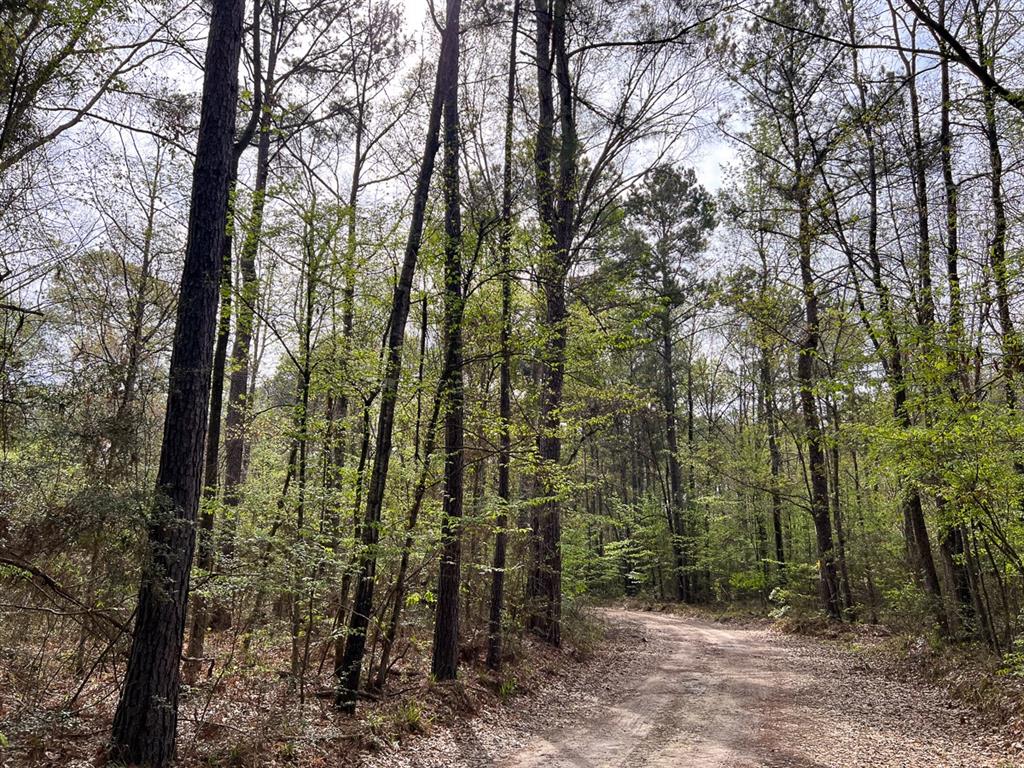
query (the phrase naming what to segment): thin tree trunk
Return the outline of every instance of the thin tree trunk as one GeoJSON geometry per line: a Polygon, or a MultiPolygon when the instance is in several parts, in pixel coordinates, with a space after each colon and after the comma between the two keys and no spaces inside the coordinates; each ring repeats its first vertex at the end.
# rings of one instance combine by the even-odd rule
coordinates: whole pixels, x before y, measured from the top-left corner
{"type": "Polygon", "coordinates": [[[495,546],[492,564],[490,606],[488,633],[487,668],[494,670],[501,670],[503,651],[502,622],[508,534],[508,511],[511,501],[510,476],[511,450],[511,336],[512,312],[511,301],[512,281],[511,248],[512,226],[512,174],[516,60],[520,7],[520,0],[513,0],[505,120],[501,237],[499,245],[502,274],[501,278],[502,296],[500,346],[499,416],[500,424],[498,458],[498,493],[500,509],[496,522],[495,546]]]}
{"type": "Polygon", "coordinates": [[[298,448],[296,527],[297,564],[291,598],[291,672],[293,679],[299,679],[301,692],[303,688],[304,663],[300,670],[299,635],[302,621],[300,600],[303,572],[306,562],[303,530],[305,523],[308,460],[310,389],[312,373],[312,343],[314,308],[319,271],[319,267],[312,224],[307,223],[303,246],[305,252],[304,267],[305,289],[302,303],[303,313],[300,330],[298,411],[296,420],[298,448]]]}
{"type": "MultiPolygon", "coordinates": [[[[879,148],[868,98],[868,87],[859,70],[859,51],[855,44],[851,52],[862,120],[861,124],[867,151],[868,216],[867,233],[867,251],[872,285],[878,298],[882,333],[879,339],[879,355],[893,395],[893,413],[897,423],[906,429],[913,424],[907,404],[907,382],[903,363],[904,353],[898,333],[890,290],[883,278],[883,269],[878,247],[879,213],[879,148]]],[[[913,488],[904,491],[901,504],[907,550],[914,572],[935,604],[936,617],[942,622],[944,618],[941,602],[941,594],[919,491],[913,488]]],[[[927,325],[934,319],[931,300],[930,263],[929,245],[920,241],[922,234],[928,235],[927,213],[922,219],[920,205],[918,209],[919,259],[918,271],[928,290],[924,305],[930,312],[929,318],[919,309],[919,321],[927,325]]],[[[915,197],[918,201],[923,188],[920,183],[919,162],[915,162],[912,167],[915,197]]],[[[855,20],[851,5],[848,17],[851,41],[856,41],[855,20]]],[[[904,59],[905,71],[911,79],[914,67],[909,59],[904,59]]],[[[920,134],[919,116],[916,125],[920,134]]],[[[916,90],[912,96],[916,101],[916,90]]]]}
{"type": "MultiPolygon", "coordinates": [[[[687,353],[686,374],[686,429],[687,451],[687,508],[690,514],[690,518],[696,525],[695,509],[696,487],[696,469],[694,461],[696,446],[696,431],[695,404],[693,384],[693,339],[691,335],[687,353]]],[[[710,574],[706,567],[690,578],[690,592],[693,600],[706,601],[710,599],[710,574]]],[[[691,559],[695,557],[694,547],[697,540],[694,534],[691,542],[687,542],[686,549],[691,559]]]]}
{"type": "MultiPolygon", "coordinates": [[[[231,276],[230,235],[225,234],[222,256],[222,279],[220,291],[220,310],[213,362],[209,422],[206,440],[206,451],[202,499],[206,503],[202,510],[198,530],[198,553],[197,564],[200,572],[209,576],[213,570],[214,560],[214,549],[213,535],[215,502],[218,496],[220,439],[223,403],[223,390],[230,325],[231,309],[231,276]]],[[[205,638],[209,617],[206,598],[200,593],[193,598],[192,623],[186,655],[190,660],[183,669],[186,678],[190,685],[199,669],[199,661],[205,653],[205,638]]]]}
{"type": "MultiPolygon", "coordinates": [[[[356,474],[355,497],[352,508],[354,538],[358,541],[362,539],[362,529],[360,515],[364,485],[365,471],[370,449],[371,431],[370,427],[371,401],[365,401],[362,410],[360,451],[356,474]]],[[[354,576],[353,569],[350,565],[344,572],[338,599],[338,611],[337,626],[346,625],[351,614],[346,615],[348,610],[348,598],[354,576]]],[[[347,643],[347,629],[343,632],[338,632],[335,638],[335,677],[339,676],[344,662],[344,656],[347,643]]]]}
{"type": "MultiPolygon", "coordinates": [[[[1003,192],[1003,160],[999,140],[999,130],[996,111],[995,95],[991,87],[983,84],[982,95],[984,111],[983,129],[987,145],[990,170],[990,200],[992,211],[992,238],[989,244],[989,252],[995,291],[995,301],[1000,325],[1003,354],[1002,368],[1006,379],[1006,400],[1009,407],[1015,410],[1017,403],[1016,378],[1021,369],[1021,356],[1020,343],[1012,317],[1010,280],[1011,268],[1007,263],[1006,253],[1007,223],[1006,207],[1003,192]]],[[[994,73],[994,64],[984,38],[984,15],[977,0],[973,0],[976,41],[979,61],[986,62],[986,66],[994,73]]]]}
{"type": "Polygon", "coordinates": [[[405,536],[394,591],[392,611],[383,637],[381,654],[374,686],[378,690],[383,690],[389,672],[391,654],[397,635],[405,599],[406,585],[410,557],[414,543],[414,534],[427,485],[429,463],[435,447],[436,437],[436,426],[442,400],[442,391],[440,387],[435,396],[431,415],[428,425],[419,476],[405,527],[405,536]]]}
{"type": "MultiPolygon", "coordinates": [[[[661,314],[662,347],[663,401],[665,416],[666,441],[668,450],[668,468],[669,490],[667,506],[671,539],[671,547],[675,568],[676,600],[683,601],[691,599],[687,589],[687,573],[683,542],[686,532],[681,506],[682,489],[682,474],[678,458],[678,433],[674,371],[672,327],[672,305],[665,305],[661,314]]],[[[666,297],[669,292],[667,264],[663,264],[666,297]]]]}
{"type": "MultiPolygon", "coordinates": [[[[395,411],[401,368],[401,357],[413,278],[420,248],[428,193],[439,143],[440,122],[445,89],[454,85],[451,75],[457,63],[458,47],[452,41],[452,32],[447,25],[444,33],[427,131],[425,146],[413,197],[413,212],[400,275],[394,293],[391,310],[377,431],[378,441],[366,504],[365,521],[361,531],[361,551],[359,557],[356,595],[348,625],[345,652],[336,672],[335,707],[346,712],[354,712],[359,690],[366,640],[366,633],[373,607],[373,596],[377,565],[376,545],[379,539],[379,526],[392,447],[395,411]]],[[[459,0],[448,0],[450,5],[459,0]]]]}
{"type": "MultiPolygon", "coordinates": [[[[968,385],[967,358],[965,346],[965,328],[959,270],[959,188],[955,180],[952,160],[953,148],[950,113],[951,95],[949,63],[944,43],[940,42],[940,99],[940,154],[945,202],[947,286],[949,294],[949,321],[947,337],[948,356],[951,372],[949,381],[952,399],[963,403],[964,391],[968,385]]],[[[961,523],[946,523],[940,530],[940,549],[948,571],[953,589],[955,626],[960,631],[967,629],[973,620],[974,602],[971,592],[971,580],[967,570],[966,543],[967,537],[966,530],[961,523]]],[[[945,25],[946,13],[946,1],[939,0],[939,23],[945,25]]],[[[944,507],[943,499],[939,498],[940,507],[944,507]]]]}
{"type": "Polygon", "coordinates": [[[769,350],[762,349],[760,368],[761,387],[764,393],[765,407],[764,411],[766,423],[772,486],[770,492],[775,554],[775,558],[780,575],[785,573],[785,555],[784,534],[782,520],[782,501],[780,487],[782,463],[777,433],[778,425],[776,414],[775,397],[770,368],[769,350]]]}
{"type": "MultiPolygon", "coordinates": [[[[354,161],[349,193],[343,285],[341,368],[343,372],[343,379],[347,378],[354,320],[357,241],[357,206],[361,182],[365,112],[360,102],[356,122],[354,161]]],[[[339,433],[335,442],[333,459],[335,477],[339,479],[348,459],[347,436],[346,431],[350,408],[350,400],[347,383],[343,380],[335,420],[339,425],[339,433]]],[[[346,606],[351,583],[351,563],[344,570],[341,588],[332,600],[335,628],[344,624],[346,606]]],[[[342,664],[345,645],[345,635],[338,632],[334,644],[334,661],[336,669],[342,664]]],[[[332,515],[332,535],[337,549],[340,521],[337,515],[332,515]]],[[[352,530],[358,539],[359,502],[357,500],[352,530]]],[[[361,474],[364,463],[361,459],[357,483],[361,483],[361,474]]]]}
{"type": "Polygon", "coordinates": [[[853,618],[854,603],[846,553],[846,542],[844,526],[844,515],[842,505],[839,438],[840,430],[840,421],[838,405],[832,403],[828,405],[832,413],[833,429],[833,441],[830,447],[831,468],[832,472],[831,491],[833,517],[836,537],[837,557],[844,614],[848,618],[853,618]]]}
{"type": "Polygon", "coordinates": [[[240,489],[244,479],[246,448],[245,431],[249,413],[250,371],[255,371],[252,358],[253,327],[260,290],[256,267],[262,232],[267,185],[269,180],[271,143],[273,131],[272,112],[275,91],[279,28],[279,9],[276,1],[272,7],[268,61],[263,91],[265,98],[260,112],[255,180],[250,215],[239,256],[241,282],[235,314],[235,332],[230,359],[229,391],[225,421],[225,461],[223,502],[225,509],[225,527],[220,546],[222,554],[230,556],[234,547],[236,509],[241,501],[240,489]]]}

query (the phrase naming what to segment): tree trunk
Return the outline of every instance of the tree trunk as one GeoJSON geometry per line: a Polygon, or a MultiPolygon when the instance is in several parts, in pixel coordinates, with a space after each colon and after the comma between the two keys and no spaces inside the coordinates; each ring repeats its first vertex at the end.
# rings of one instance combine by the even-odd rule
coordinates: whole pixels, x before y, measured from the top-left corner
{"type": "Polygon", "coordinates": [[[785,572],[785,557],[784,534],[782,520],[782,502],[780,484],[782,462],[777,433],[778,425],[776,414],[775,396],[770,367],[769,350],[762,349],[760,368],[761,387],[764,394],[765,407],[764,412],[766,423],[772,486],[770,492],[772,518],[774,537],[775,558],[780,575],[785,572]]]}
{"type": "MultiPolygon", "coordinates": [[[[694,392],[693,387],[693,339],[691,335],[687,356],[686,375],[686,428],[687,450],[687,506],[692,521],[696,522],[696,518],[693,514],[696,495],[696,468],[694,462],[696,432],[694,392]]],[[[690,579],[690,592],[694,601],[707,601],[711,599],[711,580],[707,565],[690,579]]],[[[687,548],[692,557],[695,553],[694,544],[688,543],[687,548]]],[[[705,533],[707,529],[707,520],[705,519],[705,533]]]]}
{"type": "Polygon", "coordinates": [[[129,661],[114,718],[110,751],[112,760],[138,765],[163,766],[170,764],[175,752],[180,666],[190,574],[195,544],[194,524],[200,497],[203,448],[207,424],[223,235],[226,227],[232,141],[234,130],[244,3],[240,0],[214,0],[205,63],[202,105],[190,206],[189,225],[170,368],[168,394],[155,498],[148,530],[149,549],[143,571],[129,661]]]}
{"type": "MultiPolygon", "coordinates": [[[[209,424],[207,432],[203,498],[211,502],[217,500],[219,489],[220,453],[223,418],[223,397],[232,308],[233,275],[232,253],[235,222],[233,197],[236,188],[239,163],[255,132],[262,103],[260,26],[262,10],[261,0],[253,2],[252,51],[254,66],[254,90],[252,102],[252,115],[233,144],[229,181],[227,224],[222,244],[222,268],[219,324],[214,356],[209,424]]],[[[208,504],[201,512],[198,545],[198,567],[210,576],[214,566],[214,504],[208,504]]],[[[204,655],[205,635],[210,618],[206,598],[198,594],[194,600],[192,626],[186,655],[197,661],[204,655]]],[[[197,670],[197,663],[185,666],[185,675],[192,676],[197,670]]]]}
{"type": "MultiPolygon", "coordinates": [[[[949,295],[948,356],[951,372],[949,379],[951,394],[954,401],[961,403],[968,381],[963,305],[959,273],[959,188],[954,177],[952,158],[952,142],[950,109],[951,97],[949,63],[944,44],[940,42],[940,81],[941,85],[940,132],[940,154],[945,202],[947,284],[949,295]]],[[[973,601],[970,576],[967,571],[966,541],[967,533],[963,524],[946,522],[940,530],[940,550],[951,580],[954,603],[953,628],[962,633],[974,619],[973,601]]],[[[945,25],[946,13],[946,0],[940,0],[938,7],[939,23],[945,25]]]]}
{"type": "Polygon", "coordinates": [[[486,665],[489,669],[500,670],[502,663],[502,619],[507,548],[508,509],[511,501],[510,482],[511,440],[511,299],[512,279],[511,268],[513,127],[517,43],[520,8],[520,0],[513,0],[505,121],[501,235],[499,247],[502,273],[501,278],[502,296],[500,346],[499,418],[500,424],[498,458],[498,493],[500,509],[496,522],[495,547],[493,557],[486,665]]]}
{"type": "Polygon", "coordinates": [[[460,0],[448,0],[446,20],[446,34],[456,54],[450,67],[444,95],[443,118],[443,136],[444,154],[442,172],[445,202],[444,301],[445,362],[442,373],[445,438],[444,479],[442,494],[441,550],[433,640],[432,673],[437,680],[455,680],[458,665],[459,603],[461,556],[461,531],[464,497],[464,399],[462,331],[464,308],[461,244],[462,231],[459,162],[458,61],[460,0]]]}
{"type": "MultiPolygon", "coordinates": [[[[880,359],[893,396],[893,415],[902,428],[910,428],[912,421],[907,405],[907,382],[903,363],[904,353],[898,333],[891,293],[883,278],[883,268],[878,248],[879,212],[879,148],[868,98],[868,86],[859,71],[859,52],[855,45],[851,50],[862,120],[861,124],[867,151],[868,216],[867,229],[867,251],[872,285],[878,298],[882,331],[878,340],[880,359]]],[[[935,604],[936,615],[940,622],[945,621],[941,605],[941,594],[919,492],[913,488],[904,491],[901,503],[907,549],[914,572],[935,604]]],[[[918,259],[919,285],[929,293],[918,313],[919,322],[931,333],[930,324],[934,319],[931,297],[929,244],[920,242],[928,234],[927,205],[925,200],[925,216],[921,216],[922,207],[918,205],[918,259]]],[[[921,181],[921,156],[912,162],[915,201],[919,203],[921,194],[928,195],[921,181]]],[[[852,8],[848,18],[851,40],[856,38],[852,8]]],[[[913,68],[910,59],[903,59],[907,75],[912,80],[913,68]]],[[[921,151],[919,115],[915,123],[917,130],[915,146],[921,151]]],[[[916,90],[910,96],[916,102],[916,90]]]]}
{"type": "Polygon", "coordinates": [[[406,524],[406,534],[403,546],[395,585],[392,612],[383,636],[381,654],[374,686],[378,690],[383,690],[389,671],[391,652],[396,639],[405,597],[409,561],[414,542],[414,534],[426,489],[430,459],[434,450],[436,439],[436,424],[439,414],[443,391],[440,387],[434,398],[434,403],[427,430],[426,440],[418,479],[406,524]]]}
{"type": "Polygon", "coordinates": [[[824,610],[832,618],[840,618],[840,602],[831,519],[829,513],[828,483],[822,432],[818,415],[814,388],[816,383],[815,362],[820,346],[819,315],[819,302],[811,264],[810,204],[808,191],[804,188],[809,181],[798,173],[796,182],[799,211],[799,233],[798,238],[801,280],[804,303],[805,334],[799,350],[797,378],[799,389],[799,402],[804,424],[804,433],[810,478],[810,507],[815,530],[819,573],[819,592],[824,610]]]}
{"type": "MultiPolygon", "coordinates": [[[[378,442],[371,475],[361,536],[356,594],[348,625],[345,652],[336,672],[335,706],[345,712],[354,712],[358,694],[366,641],[366,632],[372,611],[377,562],[376,546],[379,539],[379,524],[384,502],[384,494],[391,452],[397,394],[401,370],[401,357],[413,278],[419,253],[430,183],[439,144],[440,122],[445,89],[454,85],[451,76],[457,63],[458,47],[453,44],[450,26],[445,27],[424,149],[413,198],[413,210],[400,276],[394,292],[388,325],[387,354],[385,361],[377,430],[378,442]]],[[[449,0],[449,13],[451,4],[459,0],[449,0]]]]}
{"type": "MultiPolygon", "coordinates": [[[[661,312],[662,336],[663,403],[665,412],[666,441],[668,450],[668,460],[669,492],[667,502],[672,552],[675,563],[676,599],[680,601],[688,600],[686,564],[684,553],[685,526],[681,508],[682,486],[682,474],[678,459],[678,445],[675,383],[673,365],[673,348],[671,306],[667,304],[661,312]]],[[[664,279],[667,283],[667,265],[664,279]]]]}
{"type": "MultiPolygon", "coordinates": [[[[1006,401],[1011,410],[1017,407],[1016,379],[1021,369],[1021,354],[1020,343],[1012,317],[1010,276],[1012,271],[1006,257],[1007,219],[1003,188],[1003,160],[1000,146],[995,97],[991,87],[983,84],[982,93],[984,112],[983,129],[987,145],[990,170],[990,200],[993,218],[992,225],[992,238],[989,244],[989,253],[995,292],[995,300],[1000,326],[1003,356],[1002,367],[1006,380],[1006,401]]],[[[989,62],[992,57],[988,51],[983,32],[984,16],[978,5],[974,2],[976,35],[979,61],[989,62]]],[[[994,69],[994,64],[988,63],[989,70],[994,69]]]]}
{"type": "Polygon", "coordinates": [[[563,391],[568,315],[565,293],[575,221],[576,177],[578,144],[566,36],[567,0],[535,0],[538,100],[538,125],[534,156],[539,210],[547,238],[538,272],[545,301],[545,323],[548,335],[542,352],[538,428],[538,455],[539,461],[537,491],[542,497],[535,509],[531,525],[533,538],[531,572],[528,596],[530,605],[529,628],[553,646],[561,644],[561,514],[556,470],[561,460],[560,409],[563,391]],[[558,180],[556,185],[552,172],[555,116],[552,75],[558,86],[559,106],[558,180]]]}
{"type": "Polygon", "coordinates": [[[831,489],[832,507],[840,582],[840,588],[843,605],[844,616],[851,619],[854,608],[854,603],[846,553],[846,540],[844,526],[844,515],[842,506],[839,438],[840,430],[840,418],[837,404],[832,403],[828,406],[832,412],[833,428],[833,441],[830,447],[831,468],[832,472],[831,489]]]}
{"type": "Polygon", "coordinates": [[[279,15],[276,11],[272,14],[267,68],[264,84],[265,100],[260,111],[255,180],[250,215],[239,256],[241,280],[235,317],[235,331],[230,360],[229,392],[225,420],[225,460],[223,501],[225,510],[225,530],[221,543],[221,552],[228,556],[233,552],[236,509],[241,500],[240,489],[244,479],[246,448],[245,431],[249,413],[250,369],[255,370],[252,360],[253,327],[260,289],[256,269],[256,261],[261,241],[267,183],[269,179],[271,142],[273,130],[272,119],[277,59],[279,15]]]}
{"type": "MultiPolygon", "coordinates": [[[[222,272],[220,292],[220,310],[213,362],[209,422],[206,440],[206,452],[203,479],[203,499],[206,503],[201,513],[198,531],[198,568],[202,574],[211,575],[214,563],[214,547],[213,536],[215,503],[218,495],[219,477],[219,458],[223,403],[223,387],[225,375],[231,313],[231,255],[230,235],[226,233],[222,249],[222,272]]],[[[196,594],[193,601],[192,623],[186,655],[190,660],[183,670],[187,680],[191,685],[199,667],[198,661],[205,653],[205,636],[210,617],[206,598],[201,594],[196,594]]],[[[229,190],[234,182],[232,177],[229,190]]]]}
{"type": "Polygon", "coordinates": [[[299,679],[300,695],[303,689],[305,667],[300,662],[301,599],[304,566],[306,562],[303,531],[305,522],[308,470],[310,391],[312,374],[312,344],[315,301],[320,268],[312,223],[306,223],[302,246],[304,251],[304,295],[301,305],[303,312],[300,329],[300,339],[296,425],[298,449],[296,524],[296,541],[298,566],[295,570],[291,595],[291,672],[293,679],[299,679]]]}

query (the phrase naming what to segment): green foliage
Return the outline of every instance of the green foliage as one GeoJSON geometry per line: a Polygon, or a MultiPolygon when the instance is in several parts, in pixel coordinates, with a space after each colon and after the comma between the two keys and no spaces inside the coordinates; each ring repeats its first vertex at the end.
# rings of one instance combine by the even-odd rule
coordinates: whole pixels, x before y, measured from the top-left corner
{"type": "Polygon", "coordinates": [[[498,695],[501,700],[506,703],[516,695],[517,691],[517,684],[514,677],[505,677],[500,682],[498,688],[498,695]]]}
{"type": "Polygon", "coordinates": [[[763,569],[740,571],[729,576],[730,593],[740,600],[747,599],[761,595],[768,584],[763,569]]]}
{"type": "MultiPolygon", "coordinates": [[[[1017,678],[1024,678],[1024,637],[1018,636],[1013,641],[1011,648],[1004,653],[1001,660],[1001,665],[999,670],[1000,674],[1017,678]]],[[[1024,617],[1024,615],[1018,615],[1018,624],[1024,617]]]]}
{"type": "Polygon", "coordinates": [[[424,732],[426,725],[421,705],[412,699],[401,702],[396,711],[396,726],[402,731],[415,734],[424,732]]]}

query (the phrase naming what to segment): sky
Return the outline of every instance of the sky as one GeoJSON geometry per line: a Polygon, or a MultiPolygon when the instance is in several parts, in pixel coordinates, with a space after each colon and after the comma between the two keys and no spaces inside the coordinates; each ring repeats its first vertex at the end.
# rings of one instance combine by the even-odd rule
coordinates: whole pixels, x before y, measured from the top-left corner
{"type": "MultiPolygon", "coordinates": [[[[692,151],[683,159],[684,163],[693,167],[701,183],[712,192],[719,192],[724,182],[724,168],[735,155],[735,148],[722,137],[714,135],[709,132],[692,151]]],[[[421,29],[426,21],[429,7],[428,0],[402,0],[405,9],[406,28],[414,35],[421,29]]],[[[434,0],[435,8],[439,8],[445,0],[434,0]]]]}

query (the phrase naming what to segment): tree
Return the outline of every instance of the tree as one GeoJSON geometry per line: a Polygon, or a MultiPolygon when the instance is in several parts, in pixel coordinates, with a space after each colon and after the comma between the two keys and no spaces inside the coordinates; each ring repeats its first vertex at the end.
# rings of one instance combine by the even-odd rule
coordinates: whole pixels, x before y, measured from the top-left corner
{"type": "MultiPolygon", "coordinates": [[[[531,500],[532,553],[527,589],[530,629],[553,645],[560,645],[561,581],[561,494],[558,478],[562,457],[561,409],[570,318],[567,284],[572,268],[612,226],[619,197],[646,169],[628,169],[629,152],[651,136],[679,136],[701,92],[689,67],[688,44],[700,22],[680,13],[674,4],[625,3],[578,17],[590,20],[571,31],[567,20],[578,5],[568,0],[535,0],[534,11],[538,109],[533,154],[533,170],[542,248],[536,257],[536,277],[543,299],[544,333],[540,353],[535,498],[531,500]],[[626,61],[597,92],[583,94],[573,72],[585,62],[597,70],[609,61],[626,61]],[[576,108],[577,103],[587,106],[583,113],[576,108]],[[579,125],[587,129],[582,139],[579,125]],[[570,32],[577,35],[570,46],[570,32]]],[[[593,9],[581,0],[578,7],[593,9]]]]}
{"type": "Polygon", "coordinates": [[[377,546],[380,533],[380,522],[393,438],[395,411],[401,369],[406,320],[408,316],[412,283],[422,238],[428,193],[439,143],[441,116],[448,90],[457,88],[458,56],[458,20],[459,0],[449,0],[424,148],[413,197],[413,209],[399,279],[394,291],[389,318],[383,381],[381,387],[377,431],[377,447],[368,489],[365,514],[360,533],[362,549],[359,556],[356,593],[347,630],[345,653],[336,665],[337,686],[334,699],[336,707],[345,712],[353,712],[357,701],[377,570],[377,546]]]}
{"type": "MultiPolygon", "coordinates": [[[[253,139],[262,109],[262,79],[260,75],[262,7],[260,0],[253,2],[252,57],[254,64],[254,84],[250,116],[232,147],[232,165],[230,171],[228,221],[222,245],[222,266],[218,328],[213,361],[209,421],[207,432],[203,478],[203,498],[207,502],[201,513],[197,547],[198,551],[197,565],[201,572],[212,573],[215,553],[214,528],[215,519],[214,512],[220,486],[220,464],[224,385],[227,368],[227,355],[232,316],[234,215],[232,198],[237,192],[238,167],[243,153],[253,139]]],[[[194,601],[187,656],[194,660],[184,671],[189,678],[196,670],[196,661],[203,657],[206,632],[210,617],[205,598],[200,593],[194,601]]]]}
{"type": "MultiPolygon", "coordinates": [[[[676,379],[674,358],[676,327],[698,308],[703,288],[695,271],[697,255],[706,248],[708,233],[715,227],[714,204],[709,193],[700,186],[692,169],[680,170],[670,165],[659,165],[648,171],[640,188],[633,191],[626,205],[628,220],[634,228],[634,252],[626,257],[635,262],[628,267],[635,272],[640,291],[654,297],[658,305],[658,331],[662,360],[662,395],[669,485],[666,510],[675,561],[676,597],[682,601],[693,599],[693,591],[690,580],[685,506],[690,502],[685,497],[679,452],[676,379]]],[[[692,424],[692,413],[688,414],[687,424],[692,424]]],[[[692,398],[688,392],[687,401],[692,404],[692,398]]],[[[688,474],[694,471],[691,463],[688,474]]]]}
{"type": "Polygon", "coordinates": [[[149,62],[163,55],[171,46],[175,35],[171,27],[174,10],[166,17],[149,14],[157,9],[145,9],[137,16],[122,13],[122,6],[112,1],[58,3],[36,0],[24,3],[5,3],[0,12],[0,96],[6,107],[0,127],[0,178],[91,116],[98,114],[101,102],[149,62]],[[93,85],[81,89],[84,72],[93,85]],[[158,17],[158,25],[141,23],[158,17]]]}
{"type": "Polygon", "coordinates": [[[578,147],[566,34],[567,0],[535,1],[538,118],[534,154],[538,207],[544,240],[538,267],[538,277],[544,299],[544,325],[549,329],[541,357],[537,450],[539,460],[537,486],[539,495],[532,518],[533,547],[528,596],[531,601],[530,628],[554,646],[561,645],[561,524],[556,471],[561,458],[560,408],[563,390],[568,316],[565,293],[575,227],[578,147]],[[553,83],[557,79],[559,137],[556,174],[554,169],[556,116],[553,83]]]}
{"type": "Polygon", "coordinates": [[[981,50],[976,57],[970,51],[970,44],[960,40],[948,25],[944,4],[940,2],[941,9],[937,18],[930,12],[925,4],[914,0],[904,0],[905,4],[914,14],[936,37],[942,46],[941,54],[944,60],[960,64],[976,77],[984,90],[996,95],[1018,111],[1024,112],[1024,97],[1019,90],[1011,89],[995,77],[981,50]]]}
{"type": "Polygon", "coordinates": [[[459,187],[459,144],[458,55],[461,0],[450,0],[447,9],[445,31],[456,54],[448,72],[443,105],[443,136],[444,156],[442,173],[445,201],[444,329],[445,343],[442,394],[445,433],[443,503],[441,531],[442,547],[435,619],[432,673],[439,680],[455,679],[458,663],[459,612],[461,552],[461,519],[463,515],[464,479],[464,404],[463,359],[464,277],[460,252],[462,241],[461,198],[459,187]]]}
{"type": "Polygon", "coordinates": [[[111,748],[111,758],[129,763],[162,766],[170,764],[175,752],[180,667],[190,575],[195,543],[194,525],[201,491],[201,465],[208,412],[212,358],[221,267],[221,246],[227,218],[228,194],[244,4],[239,0],[219,0],[213,4],[208,41],[201,112],[185,258],[169,375],[169,390],[160,463],[148,534],[149,550],[140,587],[130,656],[114,720],[111,748]]]}
{"type": "Polygon", "coordinates": [[[825,21],[824,9],[814,2],[780,0],[765,7],[761,14],[771,22],[756,20],[750,24],[738,60],[739,83],[753,110],[759,110],[759,136],[748,140],[748,145],[765,153],[777,167],[777,194],[791,209],[796,222],[790,245],[798,264],[804,304],[804,330],[799,345],[797,376],[809,478],[810,511],[815,527],[818,551],[821,603],[832,618],[840,617],[839,590],[829,498],[824,439],[815,394],[818,379],[817,364],[821,340],[821,300],[813,263],[817,229],[814,214],[817,177],[841,130],[828,110],[825,94],[836,73],[839,49],[799,31],[805,29],[822,29],[825,21]]]}
{"type": "MultiPolygon", "coordinates": [[[[257,153],[250,210],[238,256],[241,278],[235,309],[235,331],[229,362],[230,372],[225,421],[224,503],[228,525],[223,537],[222,549],[229,554],[233,547],[234,531],[232,521],[241,500],[241,486],[245,475],[246,424],[250,416],[247,402],[250,392],[253,335],[261,289],[258,275],[257,262],[263,231],[272,163],[283,147],[300,134],[344,111],[344,104],[335,98],[336,71],[348,63],[350,39],[337,31],[349,9],[348,2],[331,2],[294,6],[279,0],[267,0],[266,10],[269,26],[266,42],[266,63],[254,61],[255,76],[263,81],[257,90],[262,96],[253,114],[258,114],[257,153]],[[320,30],[318,34],[307,34],[314,29],[320,30]]],[[[254,48],[254,58],[262,52],[254,48]]]]}
{"type": "Polygon", "coordinates": [[[512,305],[511,242],[513,232],[512,209],[512,178],[516,61],[516,56],[520,14],[520,0],[513,0],[511,26],[505,113],[500,243],[501,265],[501,304],[499,410],[500,425],[498,467],[498,495],[502,508],[497,518],[492,573],[488,635],[487,667],[499,671],[502,664],[502,621],[507,553],[508,506],[511,500],[510,475],[511,453],[511,380],[512,356],[511,343],[512,305]]]}

